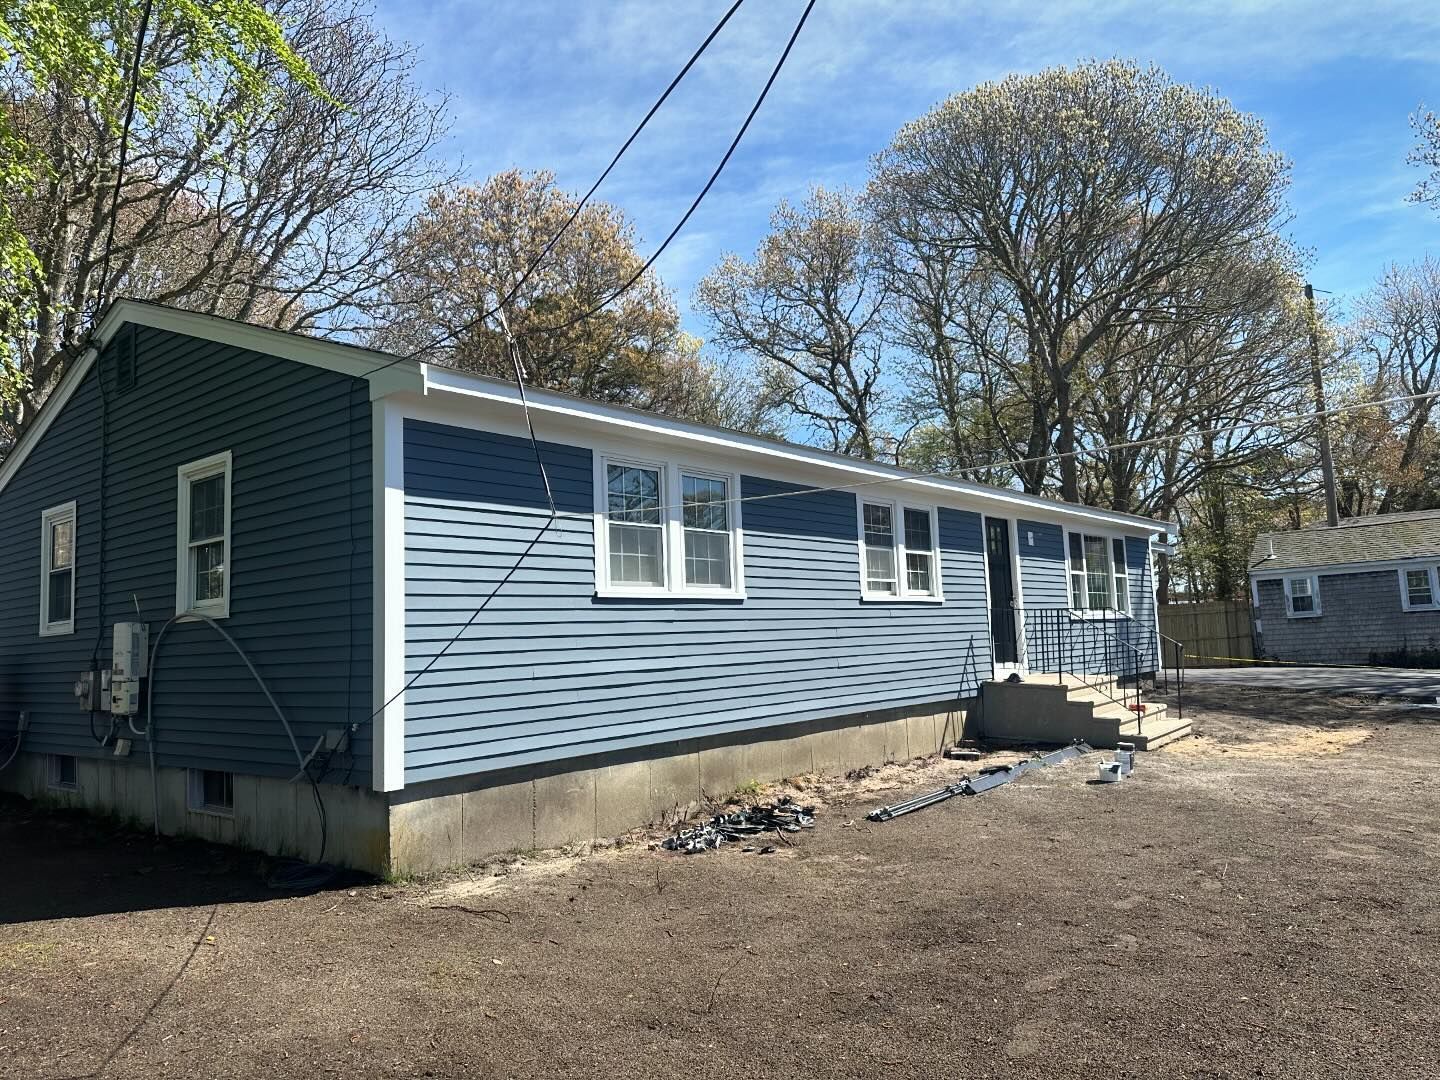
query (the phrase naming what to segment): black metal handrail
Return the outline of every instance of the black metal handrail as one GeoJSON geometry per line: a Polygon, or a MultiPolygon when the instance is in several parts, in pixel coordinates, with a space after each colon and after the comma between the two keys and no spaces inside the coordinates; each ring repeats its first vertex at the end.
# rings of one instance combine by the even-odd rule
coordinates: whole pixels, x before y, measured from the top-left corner
{"type": "Polygon", "coordinates": [[[1138,724],[1143,726],[1141,691],[1146,677],[1152,680],[1163,666],[1155,654],[1158,639],[1152,623],[1120,613],[1079,613],[1068,607],[1043,607],[1014,605],[992,611],[992,626],[1001,632],[1016,633],[1018,656],[1027,671],[1037,674],[1054,674],[1061,685],[1068,676],[1135,715],[1138,724]]]}
{"type": "MultiPolygon", "coordinates": [[[[1156,630],[1156,635],[1161,644],[1162,651],[1169,645],[1175,661],[1176,680],[1175,685],[1177,712],[1177,720],[1183,720],[1183,691],[1187,653],[1185,644],[1156,630]]],[[[1170,666],[1162,663],[1160,671],[1164,679],[1164,689],[1167,694],[1170,688],[1169,677],[1170,666]]]]}

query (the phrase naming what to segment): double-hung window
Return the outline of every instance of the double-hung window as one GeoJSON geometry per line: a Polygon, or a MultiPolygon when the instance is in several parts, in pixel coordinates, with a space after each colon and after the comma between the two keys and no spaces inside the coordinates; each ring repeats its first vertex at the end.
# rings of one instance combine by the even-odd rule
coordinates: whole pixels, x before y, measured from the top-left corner
{"type": "Polygon", "coordinates": [[[723,478],[693,475],[681,472],[684,575],[686,587],[730,589],[732,582],[732,568],[729,496],[729,481],[723,478]]]}
{"type": "Polygon", "coordinates": [[[1284,578],[1287,618],[1319,616],[1321,612],[1316,577],[1311,575],[1303,575],[1284,578]]]}
{"type": "Polygon", "coordinates": [[[941,595],[937,554],[936,513],[932,508],[905,506],[887,501],[862,499],[859,506],[862,599],[940,600],[941,595]]]}
{"type": "Polygon", "coordinates": [[[742,559],[737,499],[738,479],[733,475],[672,463],[599,457],[596,480],[600,496],[596,520],[597,590],[601,595],[638,596],[651,595],[738,598],[743,595],[742,559]]]}
{"type": "Polygon", "coordinates": [[[1072,532],[1068,534],[1068,560],[1071,608],[1076,611],[1129,613],[1131,605],[1124,538],[1072,532]]]}
{"type": "Polygon", "coordinates": [[[195,611],[218,619],[229,615],[231,571],[231,456],[229,451],[179,467],[177,505],[178,511],[176,613],[195,611]]]}
{"type": "Polygon", "coordinates": [[[76,505],[73,501],[43,511],[41,526],[41,567],[39,632],[42,637],[74,633],[76,505]]]}
{"type": "Polygon", "coordinates": [[[1433,565],[1405,566],[1400,571],[1402,606],[1404,611],[1433,610],[1440,606],[1440,569],[1433,565]]]}

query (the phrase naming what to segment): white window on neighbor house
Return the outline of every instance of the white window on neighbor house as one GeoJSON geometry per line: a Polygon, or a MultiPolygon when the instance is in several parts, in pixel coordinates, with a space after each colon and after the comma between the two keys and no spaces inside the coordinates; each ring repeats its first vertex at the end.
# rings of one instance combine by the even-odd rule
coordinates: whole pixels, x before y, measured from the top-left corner
{"type": "Polygon", "coordinates": [[[72,501],[43,511],[41,517],[41,570],[39,632],[41,636],[65,635],[74,633],[76,510],[76,503],[72,501]]]}
{"type": "Polygon", "coordinates": [[[860,499],[859,520],[862,599],[875,600],[889,599],[935,601],[942,600],[938,556],[937,514],[934,508],[903,505],[884,500],[860,499]]]}
{"type": "Polygon", "coordinates": [[[1434,566],[1403,567],[1399,572],[1401,589],[1402,609],[1406,611],[1433,610],[1440,606],[1440,569],[1434,566]]]}
{"type": "Polygon", "coordinates": [[[1317,577],[1311,575],[1298,575],[1285,578],[1284,582],[1287,616],[1292,618],[1317,616],[1321,614],[1317,577]]]}
{"type": "Polygon", "coordinates": [[[1130,594],[1124,538],[1070,531],[1067,535],[1067,556],[1071,609],[1080,612],[1115,612],[1127,614],[1131,611],[1130,594]]]}
{"type": "Polygon", "coordinates": [[[198,769],[188,769],[187,802],[190,811],[225,816],[233,816],[234,806],[233,773],[226,771],[198,769]]]}
{"type": "Polygon", "coordinates": [[[744,595],[737,476],[674,463],[612,457],[597,457],[596,564],[597,592],[614,596],[668,596],[740,598],[744,595]]]}
{"type": "Polygon", "coordinates": [[[231,454],[227,451],[180,467],[178,471],[177,507],[178,511],[176,614],[193,610],[220,619],[229,615],[231,571],[230,531],[231,527],[231,454]]]}

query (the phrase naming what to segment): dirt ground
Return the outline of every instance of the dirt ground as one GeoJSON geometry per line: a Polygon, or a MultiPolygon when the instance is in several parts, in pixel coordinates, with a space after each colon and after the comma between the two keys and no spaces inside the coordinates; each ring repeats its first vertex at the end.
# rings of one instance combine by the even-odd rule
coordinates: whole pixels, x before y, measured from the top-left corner
{"type": "Polygon", "coordinates": [[[356,883],[283,898],[264,888],[254,856],[194,844],[163,842],[11,802],[0,806],[0,1077],[787,1077],[1420,1077],[1440,1071],[1440,710],[1403,710],[1352,700],[1215,688],[1186,695],[1203,736],[1145,756],[1124,784],[1098,785],[1092,759],[1038,772],[980,798],[958,799],[882,825],[865,821],[865,810],[951,779],[970,766],[950,762],[890,767],[855,781],[805,780],[801,798],[822,800],[817,827],[769,856],[729,849],[689,857],[632,846],[526,859],[405,886],[356,883]]]}

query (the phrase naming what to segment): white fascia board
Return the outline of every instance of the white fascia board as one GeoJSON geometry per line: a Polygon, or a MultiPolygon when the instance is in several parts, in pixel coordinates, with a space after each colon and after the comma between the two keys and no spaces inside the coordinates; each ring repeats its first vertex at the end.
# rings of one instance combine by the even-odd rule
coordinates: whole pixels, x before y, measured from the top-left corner
{"type": "Polygon", "coordinates": [[[0,487],[2,491],[92,369],[97,356],[125,323],[160,329],[305,364],[352,377],[367,379],[372,401],[402,391],[424,392],[421,364],[379,352],[210,315],[122,298],[111,304],[89,340],[87,350],[71,365],[38,414],[0,466],[0,487]]]}
{"type": "Polygon", "coordinates": [[[123,324],[130,323],[173,332],[302,363],[352,377],[368,379],[384,388],[383,393],[401,389],[418,390],[422,388],[420,365],[388,354],[294,332],[265,327],[202,313],[122,298],[112,304],[96,329],[93,339],[98,347],[106,345],[123,324]]]}
{"type": "Polygon", "coordinates": [[[1346,574],[1395,571],[1404,568],[1414,568],[1421,565],[1440,565],[1440,554],[1379,561],[1301,566],[1269,569],[1262,566],[1249,569],[1249,575],[1252,581],[1275,580],[1291,577],[1320,576],[1333,576],[1346,574]]]}
{"type": "Polygon", "coordinates": [[[79,387],[94,364],[98,353],[93,349],[87,349],[65,374],[36,418],[13,447],[0,466],[0,492],[4,489],[62,410],[64,405],[79,387]]]}
{"type": "MultiPolygon", "coordinates": [[[[645,439],[699,446],[823,470],[836,486],[854,485],[856,481],[891,482],[907,490],[924,489],[931,499],[950,496],[942,505],[1003,507],[1012,512],[1023,511],[1032,518],[1057,522],[1094,521],[1150,535],[1170,530],[1168,522],[1058,502],[1016,492],[937,477],[918,477],[904,469],[741,433],[714,428],[631,409],[543,391],[527,390],[525,395],[531,410],[645,439]],[[850,479],[834,479],[837,472],[850,479]]],[[[517,386],[451,369],[422,364],[426,396],[451,395],[519,408],[523,404],[517,386]]],[[[850,491],[863,492],[866,486],[851,487],[850,491]]]]}

